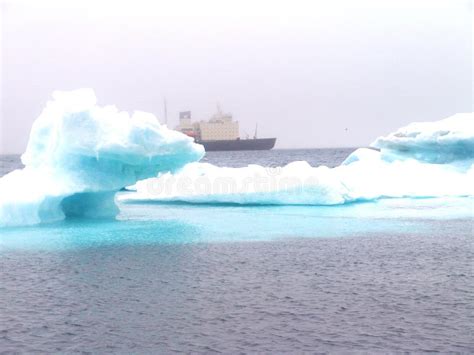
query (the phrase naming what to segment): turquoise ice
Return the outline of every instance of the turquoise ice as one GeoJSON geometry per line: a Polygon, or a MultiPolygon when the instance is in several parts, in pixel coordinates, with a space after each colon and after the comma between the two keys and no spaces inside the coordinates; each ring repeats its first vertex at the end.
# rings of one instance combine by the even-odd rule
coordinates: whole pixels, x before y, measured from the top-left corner
{"type": "MultiPolygon", "coordinates": [[[[88,88],[69,92],[57,92],[33,125],[27,149],[21,158],[26,168],[12,172],[0,179],[0,226],[20,226],[55,222],[73,218],[85,220],[98,218],[114,220],[120,212],[120,221],[140,220],[140,216],[129,212],[141,205],[148,219],[162,224],[168,217],[160,211],[168,211],[172,214],[185,213],[186,209],[178,203],[211,205],[215,209],[206,211],[215,215],[225,215],[221,205],[249,207],[236,211],[242,214],[235,219],[236,227],[250,213],[258,216],[262,209],[252,209],[251,206],[333,206],[388,199],[404,199],[418,205],[421,198],[447,199],[464,198],[461,209],[451,209],[449,213],[458,213],[466,219],[466,205],[472,207],[474,172],[474,117],[472,113],[459,114],[437,122],[413,123],[375,141],[370,148],[359,149],[350,155],[343,164],[335,168],[313,167],[302,161],[275,168],[253,165],[242,168],[224,168],[198,162],[204,154],[203,147],[194,143],[193,139],[159,124],[158,120],[151,114],[137,111],[131,115],[112,106],[98,107],[94,92],[88,88]],[[122,188],[133,185],[137,191],[117,194],[122,188]]],[[[285,225],[262,215],[265,221],[254,220],[254,228],[266,230],[266,220],[278,231],[284,231],[285,225]]],[[[220,225],[202,214],[199,221],[194,218],[200,214],[197,210],[191,216],[193,226],[206,223],[220,225]]],[[[303,208],[293,211],[293,219],[303,220],[308,211],[303,208]]],[[[254,235],[244,229],[238,228],[240,235],[254,235]]],[[[207,226],[208,235],[218,234],[219,228],[214,232],[207,226]]],[[[364,208],[352,208],[352,213],[356,215],[364,208]]],[[[179,225],[190,222],[186,218],[179,221],[179,225]]],[[[379,209],[381,205],[375,202],[372,207],[379,209]]],[[[314,229],[300,230],[301,235],[314,229]]],[[[325,210],[315,210],[323,215],[325,210]]],[[[366,210],[366,216],[373,215],[366,210]]],[[[308,223],[315,222],[309,217],[308,223]]]]}
{"type": "Polygon", "coordinates": [[[190,162],[198,160],[204,155],[203,147],[194,143],[191,138],[162,126],[152,114],[137,111],[130,115],[126,112],[120,111],[114,106],[99,107],[94,92],[88,88],[69,92],[54,92],[53,98],[33,124],[27,149],[21,158],[26,168],[12,172],[0,179],[0,225],[28,225],[61,220],[69,216],[96,217],[114,217],[118,212],[114,199],[115,193],[125,186],[133,184],[139,180],[155,176],[161,171],[175,171],[190,162]]]}

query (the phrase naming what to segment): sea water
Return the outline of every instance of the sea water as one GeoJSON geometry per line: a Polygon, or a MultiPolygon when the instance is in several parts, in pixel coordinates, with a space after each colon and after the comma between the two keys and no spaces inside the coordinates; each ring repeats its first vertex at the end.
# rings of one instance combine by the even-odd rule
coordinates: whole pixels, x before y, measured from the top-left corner
{"type": "MultiPolygon", "coordinates": [[[[172,352],[237,352],[410,351],[472,352],[474,324],[473,225],[473,198],[452,197],[423,199],[388,199],[337,206],[248,206],[213,204],[198,205],[185,203],[120,202],[117,220],[71,218],[53,223],[27,227],[11,227],[0,230],[0,350],[16,352],[172,352]]],[[[315,150],[276,150],[264,152],[208,152],[203,160],[214,165],[240,167],[250,164],[281,166],[296,160],[306,160],[313,166],[339,166],[354,149],[319,149],[315,150]]],[[[1,156],[1,174],[22,166],[18,156],[1,156]]]]}

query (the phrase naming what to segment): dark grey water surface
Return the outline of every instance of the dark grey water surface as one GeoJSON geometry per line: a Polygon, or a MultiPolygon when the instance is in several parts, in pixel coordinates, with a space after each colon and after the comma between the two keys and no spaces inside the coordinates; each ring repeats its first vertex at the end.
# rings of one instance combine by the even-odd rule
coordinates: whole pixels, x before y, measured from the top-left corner
{"type": "MultiPolygon", "coordinates": [[[[93,243],[65,248],[0,248],[0,352],[27,352],[62,353],[81,352],[104,353],[154,353],[185,352],[258,353],[430,351],[474,353],[474,289],[472,219],[447,218],[418,221],[413,217],[407,230],[380,232],[366,231],[343,237],[300,238],[297,234],[271,241],[205,242],[176,243],[160,235],[160,243],[136,244],[93,243]]],[[[206,159],[219,165],[240,166],[250,163],[281,165],[294,160],[307,160],[314,164],[338,165],[351,150],[266,151],[266,159],[254,152],[232,153],[233,157],[221,153],[209,154],[206,159]]],[[[3,171],[19,166],[18,157],[4,157],[3,171]]],[[[50,232],[55,229],[31,227],[31,236],[50,232]]],[[[99,233],[101,226],[84,230],[99,233]]],[[[21,229],[22,239],[29,229],[21,229]]],[[[173,224],[174,231],[182,226],[173,224]]],[[[242,209],[251,213],[252,208],[242,209]]]]}
{"type": "MultiPolygon", "coordinates": [[[[305,160],[313,166],[324,165],[330,167],[334,167],[342,163],[347,156],[356,149],[354,148],[328,148],[326,149],[301,149],[281,150],[259,151],[241,151],[219,152],[207,152],[202,161],[208,163],[214,164],[218,166],[237,167],[247,166],[249,164],[256,164],[264,166],[283,166],[294,161],[305,160]]],[[[23,168],[20,159],[20,155],[0,155],[0,177],[14,169],[23,168]]]]}

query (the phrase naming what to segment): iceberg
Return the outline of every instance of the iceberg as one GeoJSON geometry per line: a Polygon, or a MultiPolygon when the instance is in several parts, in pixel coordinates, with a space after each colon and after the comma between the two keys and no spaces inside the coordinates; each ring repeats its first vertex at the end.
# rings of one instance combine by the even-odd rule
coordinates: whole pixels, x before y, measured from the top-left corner
{"type": "Polygon", "coordinates": [[[368,148],[362,148],[355,151],[339,166],[332,169],[324,166],[314,167],[303,161],[291,163],[283,167],[272,168],[255,165],[239,168],[216,167],[210,164],[196,162],[189,164],[177,173],[161,173],[158,177],[138,182],[135,187],[136,192],[122,195],[118,198],[123,202],[154,201],[159,203],[170,202],[179,202],[203,204],[278,205],[337,205],[360,201],[368,201],[387,198],[473,197],[474,193],[474,113],[464,113],[436,122],[413,123],[385,137],[380,137],[368,148]]]}
{"type": "Polygon", "coordinates": [[[94,91],[90,89],[80,89],[68,92],[54,92],[53,97],[33,124],[27,148],[22,157],[24,169],[13,171],[0,179],[0,226],[30,225],[61,220],[67,217],[113,217],[119,212],[114,199],[117,191],[140,180],[156,176],[161,172],[175,172],[187,164],[201,159],[204,154],[203,146],[194,143],[193,139],[160,124],[153,114],[137,111],[132,114],[118,110],[115,106],[98,107],[94,91]]]}
{"type": "Polygon", "coordinates": [[[385,137],[378,138],[371,146],[382,150],[383,156],[385,160],[406,158],[433,163],[449,163],[457,161],[471,161],[474,157],[474,113],[460,113],[445,119],[435,122],[415,122],[394,132],[385,137]]]}
{"type": "Polygon", "coordinates": [[[118,110],[115,106],[98,106],[94,91],[88,88],[69,92],[55,92],[43,111],[33,124],[27,148],[22,157],[24,169],[16,170],[0,178],[0,226],[31,225],[62,220],[69,217],[103,218],[115,217],[119,211],[116,202],[127,203],[139,202],[209,204],[266,205],[339,205],[361,201],[369,201],[387,198],[443,198],[474,197],[474,113],[458,114],[437,122],[413,123],[375,141],[369,148],[356,149],[339,167],[329,168],[324,166],[314,167],[303,161],[294,162],[282,167],[268,167],[253,165],[241,168],[219,167],[198,161],[204,156],[204,148],[185,135],[161,125],[153,114],[137,111],[132,114],[118,110]],[[127,186],[133,186],[134,191],[116,193],[127,186]]]}

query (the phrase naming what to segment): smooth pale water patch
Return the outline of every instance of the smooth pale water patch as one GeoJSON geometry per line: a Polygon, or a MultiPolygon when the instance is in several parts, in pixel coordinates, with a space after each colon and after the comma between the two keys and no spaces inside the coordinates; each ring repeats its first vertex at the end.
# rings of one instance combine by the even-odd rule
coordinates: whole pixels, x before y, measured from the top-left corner
{"type": "Polygon", "coordinates": [[[0,232],[0,251],[6,252],[19,249],[24,250],[62,250],[125,245],[141,245],[161,243],[189,243],[197,240],[191,236],[198,236],[193,227],[176,221],[128,221],[102,220],[68,219],[68,220],[50,224],[32,227],[22,227],[6,228],[0,232]]]}
{"type": "Polygon", "coordinates": [[[375,202],[357,203],[339,206],[249,206],[134,203],[123,203],[119,205],[121,212],[117,220],[100,220],[70,219],[61,222],[31,227],[4,228],[0,232],[0,252],[15,249],[46,250],[59,250],[121,245],[137,245],[263,241],[297,238],[318,238],[397,234],[433,234],[439,226],[435,221],[452,220],[464,220],[465,228],[472,228],[473,199],[394,199],[375,202]]]}

